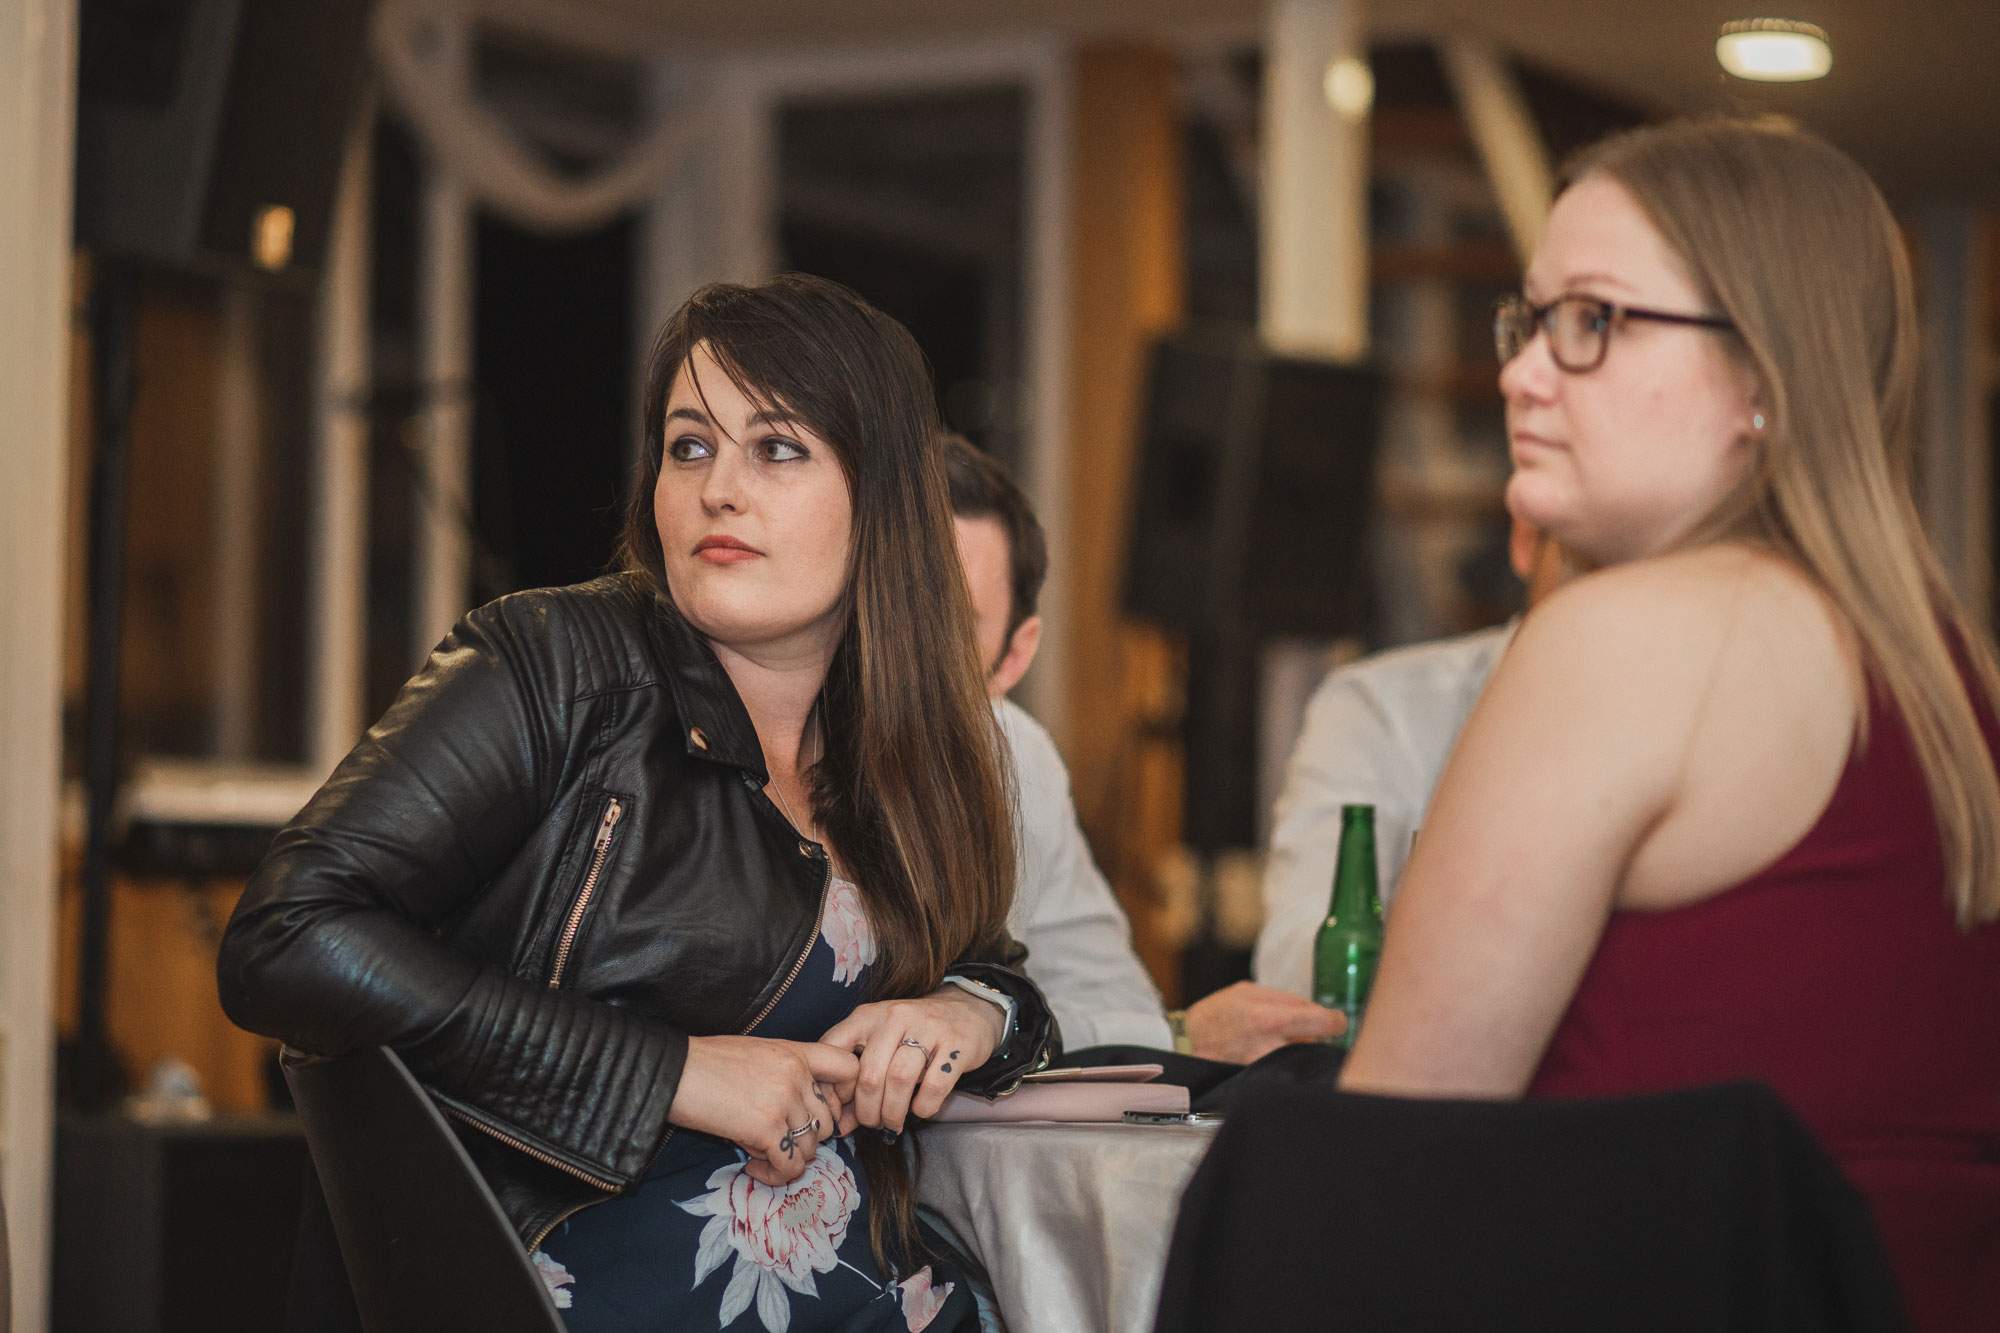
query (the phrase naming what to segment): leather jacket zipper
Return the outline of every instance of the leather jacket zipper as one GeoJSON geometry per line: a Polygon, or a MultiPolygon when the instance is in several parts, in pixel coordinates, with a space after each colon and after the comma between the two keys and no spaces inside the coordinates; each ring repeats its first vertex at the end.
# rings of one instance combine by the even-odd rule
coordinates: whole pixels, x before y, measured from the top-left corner
{"type": "MultiPolygon", "coordinates": [[[[823,875],[817,909],[813,918],[814,929],[772,998],[734,1035],[746,1035],[772,1011],[802,971],[819,936],[832,876],[830,857],[823,856],[823,875]]],[[[555,1228],[598,1200],[578,1204],[558,1214],[537,1233],[527,1247],[529,1254],[538,1250],[555,1228]]],[[[488,1130],[497,1137],[512,1144],[533,1156],[616,1193],[618,1187],[605,1184],[497,1132],[488,1130]]],[[[678,1127],[671,1125],[638,1178],[643,1179],[677,1132],[678,1127]]],[[[485,1129],[478,1121],[465,1117],[472,1123],[485,1129]]]]}
{"type": "Polygon", "coordinates": [[[824,871],[817,909],[813,918],[814,928],[806,944],[778,989],[771,998],[737,1035],[747,1035],[781,1000],[802,970],[819,935],[832,875],[830,857],[823,857],[824,871]]]}
{"type": "MultiPolygon", "coordinates": [[[[470,1113],[448,1103],[439,1102],[440,1107],[449,1115],[541,1162],[596,1187],[614,1193],[619,1190],[617,1184],[566,1162],[545,1151],[535,1148],[517,1137],[496,1128],[470,1113]]],[[[539,1245],[541,1237],[535,1243],[539,1245]]]]}
{"type": "Polygon", "coordinates": [[[612,796],[605,807],[595,840],[591,862],[577,900],[567,918],[548,982],[550,989],[559,985],[584,916],[593,896],[604,865],[608,857],[617,824],[622,816],[622,801],[612,796]]]}

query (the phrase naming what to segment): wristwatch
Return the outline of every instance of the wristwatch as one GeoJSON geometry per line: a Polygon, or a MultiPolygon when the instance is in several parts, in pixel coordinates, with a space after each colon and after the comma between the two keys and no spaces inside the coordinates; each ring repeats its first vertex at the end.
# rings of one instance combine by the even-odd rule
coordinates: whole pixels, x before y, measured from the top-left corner
{"type": "Polygon", "coordinates": [[[955,986],[999,1008],[1004,1016],[1003,1033],[999,1047],[1002,1054],[1014,1032],[1015,1020],[1015,1002],[1012,997],[994,988],[956,974],[943,977],[943,983],[955,986]]]}

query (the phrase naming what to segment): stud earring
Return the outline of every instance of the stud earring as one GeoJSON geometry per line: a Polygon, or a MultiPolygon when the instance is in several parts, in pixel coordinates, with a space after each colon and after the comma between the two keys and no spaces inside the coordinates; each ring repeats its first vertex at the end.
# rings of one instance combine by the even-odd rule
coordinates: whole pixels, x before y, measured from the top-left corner
{"type": "Polygon", "coordinates": [[[1761,412],[1754,413],[1751,419],[1753,430],[1760,431],[1764,429],[1765,423],[1765,417],[1761,412]]]}

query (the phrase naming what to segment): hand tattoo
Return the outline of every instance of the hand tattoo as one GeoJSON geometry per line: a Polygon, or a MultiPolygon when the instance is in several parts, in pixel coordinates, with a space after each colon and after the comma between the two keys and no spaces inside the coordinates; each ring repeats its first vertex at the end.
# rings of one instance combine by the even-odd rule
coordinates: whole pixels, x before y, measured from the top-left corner
{"type": "Polygon", "coordinates": [[[816,1083],[813,1088],[813,1093],[816,1098],[821,1101],[823,1105],[827,1104],[823,1093],[816,1083]]]}
{"type": "Polygon", "coordinates": [[[795,1155],[795,1147],[793,1135],[789,1131],[779,1140],[778,1148],[789,1158],[795,1155]]]}

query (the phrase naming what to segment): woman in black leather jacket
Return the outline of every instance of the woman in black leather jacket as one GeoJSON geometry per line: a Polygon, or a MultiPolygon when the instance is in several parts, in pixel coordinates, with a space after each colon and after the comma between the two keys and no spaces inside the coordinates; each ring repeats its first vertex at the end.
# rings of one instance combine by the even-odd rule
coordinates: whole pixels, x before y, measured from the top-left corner
{"type": "Polygon", "coordinates": [[[987,706],[950,522],[929,377],[908,332],[834,283],[792,276],[754,287],[706,287],[673,317],[654,352],[645,405],[646,444],[625,530],[623,571],[590,584],[514,595],[470,613],[273,846],[230,920],[218,971],[231,1019],[315,1055],[390,1044],[447,1109],[576,1328],[662,1327],[957,1328],[970,1306],[938,1270],[920,1269],[911,1182],[892,1134],[957,1088],[996,1093],[1047,1058],[1053,1026],[1003,930],[1014,871],[1004,754],[987,706]],[[846,1221],[866,1204],[868,1241],[846,1221]]]}

